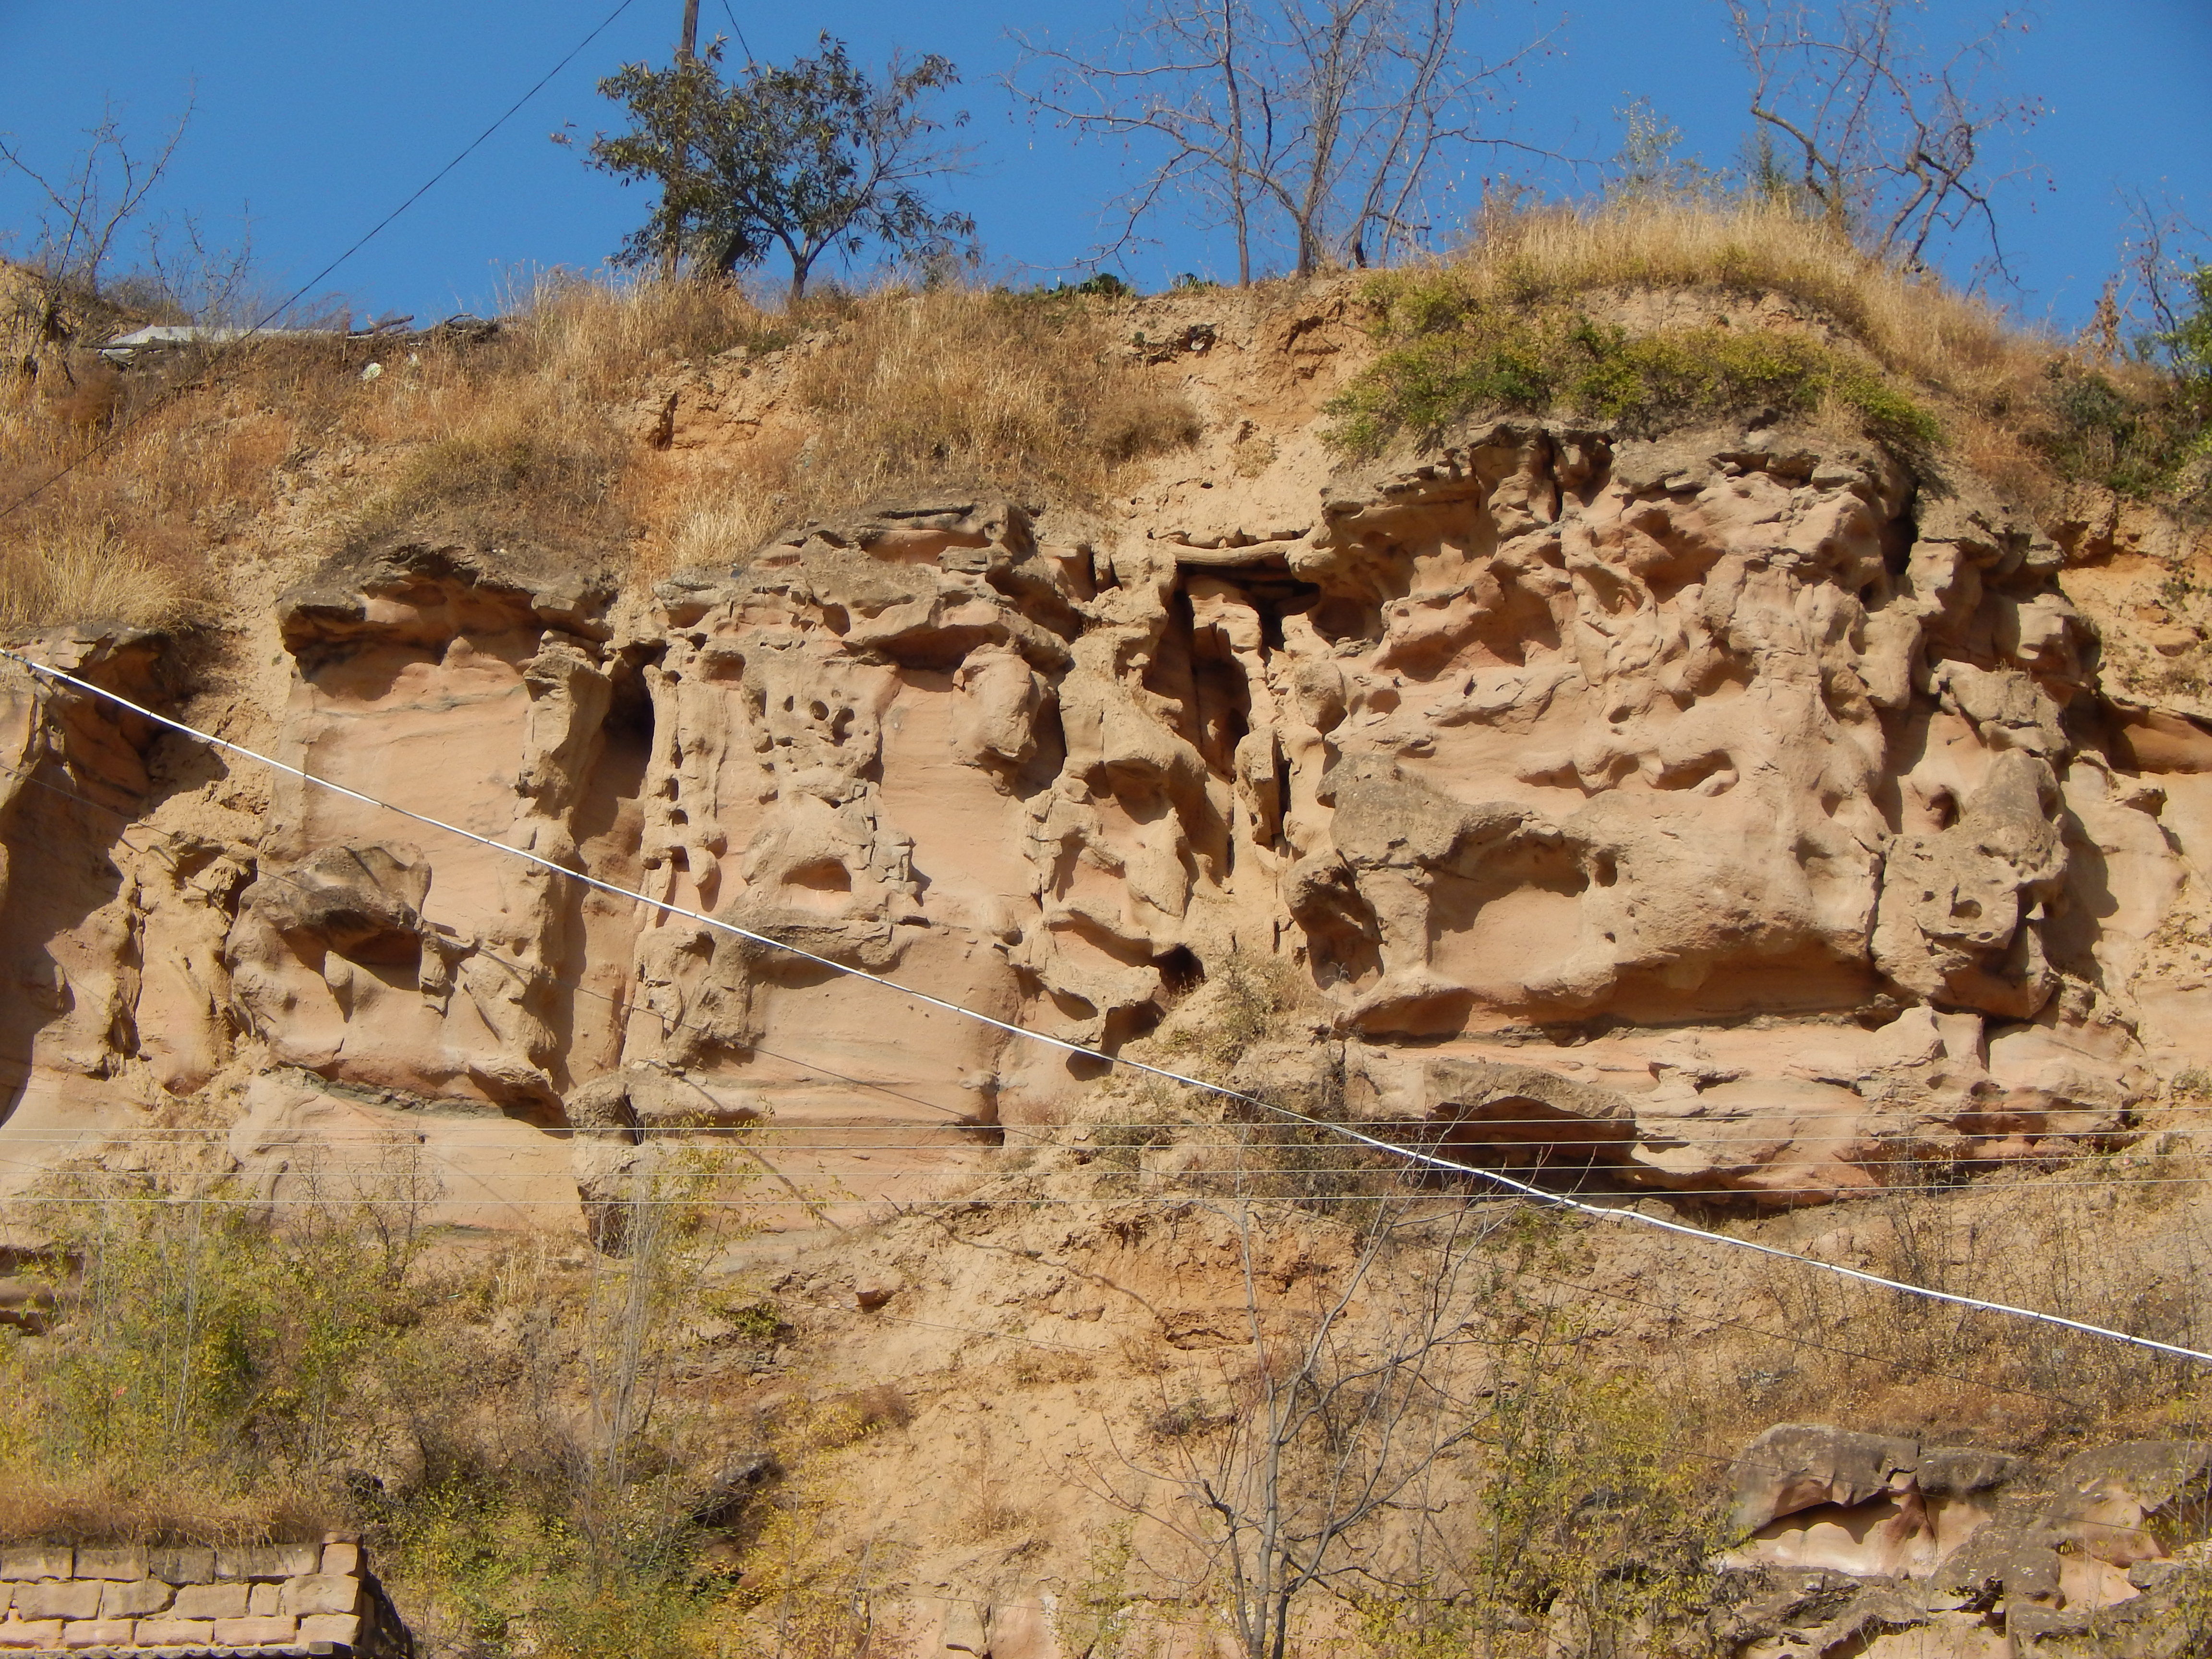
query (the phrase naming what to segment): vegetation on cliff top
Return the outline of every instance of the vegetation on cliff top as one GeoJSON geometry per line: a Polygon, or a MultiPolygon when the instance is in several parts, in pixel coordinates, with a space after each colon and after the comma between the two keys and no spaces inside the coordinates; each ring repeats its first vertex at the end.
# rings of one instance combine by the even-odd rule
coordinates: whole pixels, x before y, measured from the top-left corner
{"type": "MultiPolygon", "coordinates": [[[[161,627],[203,609],[222,567],[287,545],[434,526],[511,550],[639,573],[740,559],[774,532],[905,488],[988,489],[1078,507],[1103,501],[1121,471],[1195,437],[1198,417],[1179,393],[1157,389],[1118,339],[1113,295],[1024,295],[957,285],[818,298],[772,314],[724,285],[555,278],[523,293],[495,341],[424,340],[376,358],[373,342],[275,343],[123,374],[95,360],[0,390],[0,495],[36,496],[13,515],[0,542],[0,624],[19,630],[94,616],[161,627]],[[781,379],[783,416],[746,442],[677,460],[653,446],[647,393],[660,398],[687,368],[729,353],[781,379]]],[[[1649,196],[1588,208],[1494,215],[1463,254],[1366,278],[1378,350],[1334,405],[1336,441],[1354,453],[1420,440],[1481,409],[1547,410],[1633,434],[1718,415],[1827,413],[1911,454],[1936,452],[2031,502],[2070,479],[2200,502],[2212,486],[2212,281],[2200,273],[2172,323],[2128,352],[2063,345],[2016,329],[1990,307],[1860,253],[1826,224],[1771,203],[1649,196]]]]}
{"type": "Polygon", "coordinates": [[[1376,360],[1333,404],[1332,442],[1356,455],[1373,455],[1401,434],[1431,445],[1452,425],[1486,410],[1553,412],[1605,428],[1644,438],[1700,416],[1772,417],[1839,405],[1869,434],[1906,453],[1927,449],[1942,434],[1936,418],[1863,356],[1805,334],[1717,326],[1677,328],[1640,336],[1563,304],[1522,309],[1474,295],[1448,271],[1397,274],[1373,280],[1365,292],[1380,313],[1375,331],[1382,348],[1376,360]]]}
{"type": "Polygon", "coordinates": [[[1147,389],[1113,337],[1103,307],[1088,295],[1032,296],[957,286],[822,298],[772,314],[727,286],[551,278],[523,293],[497,340],[424,339],[395,349],[369,341],[269,341],[120,374],[95,359],[0,390],[0,500],[34,495],[0,531],[0,627],[20,631],[91,617],[164,627],[204,611],[217,570],[285,544],[356,543],[404,527],[649,578],[671,566],[740,559],[773,532],[902,487],[984,489],[1078,506],[1099,501],[1120,469],[1193,437],[1196,418],[1182,398],[1147,389]],[[732,351],[757,365],[804,340],[781,364],[795,422],[708,462],[678,466],[653,445],[641,399],[688,367],[732,351]]]}
{"type": "Polygon", "coordinates": [[[1461,256],[1375,276],[1364,285],[1379,352],[1332,406],[1334,441],[1352,453],[1371,453],[1394,441],[1431,441],[1444,427],[1486,410],[1548,410],[1642,435],[1696,417],[1832,411],[1907,454],[1946,444],[1958,461],[2032,502],[2057,482],[2091,481],[2127,494],[2204,497],[2212,421],[2212,279],[2199,271],[2189,311],[2123,356],[2117,337],[2096,347],[2063,344],[2020,328],[1989,305],[1861,251],[1832,223],[1769,198],[1676,195],[1633,197],[1589,210],[1543,210],[1496,216],[1461,256]],[[1632,329],[1594,320],[1591,313],[1668,295],[1707,301],[1694,320],[1632,329]]]}

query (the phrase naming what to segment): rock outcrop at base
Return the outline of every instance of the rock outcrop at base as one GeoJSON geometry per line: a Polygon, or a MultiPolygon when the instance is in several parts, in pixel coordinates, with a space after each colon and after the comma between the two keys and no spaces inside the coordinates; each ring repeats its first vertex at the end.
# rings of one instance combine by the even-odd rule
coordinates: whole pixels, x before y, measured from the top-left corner
{"type": "Polygon", "coordinates": [[[1970,1655],[2183,1654],[2199,1640],[2203,1572],[2208,1560],[2206,1484],[2212,1448],[2193,1442],[2130,1442],[2080,1452],[2045,1480],[2018,1459],[1972,1449],[1942,1449],[1812,1423],[1771,1427],[1744,1449],[1733,1472],[1743,1540],[1723,1560],[1722,1643],[1741,1659],[1889,1652],[1970,1655]]]}

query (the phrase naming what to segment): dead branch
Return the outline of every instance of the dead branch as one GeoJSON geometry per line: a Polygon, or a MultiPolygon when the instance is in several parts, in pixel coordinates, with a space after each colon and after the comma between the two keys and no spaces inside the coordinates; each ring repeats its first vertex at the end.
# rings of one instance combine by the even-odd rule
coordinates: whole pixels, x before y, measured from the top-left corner
{"type": "Polygon", "coordinates": [[[1994,141],[2031,128],[2045,111],[2041,100],[1984,89],[2002,75],[2004,45],[2031,21],[2026,9],[2012,8],[1942,56],[1923,40],[1917,26],[1918,0],[1728,0],[1732,27],[1753,79],[1749,111],[1763,133],[1796,160],[1776,172],[1808,208],[1830,218],[1879,257],[1924,270],[1942,249],[1961,240],[1981,248],[1977,276],[2014,280],[1997,212],[2002,188],[2035,170],[1990,161],[1994,141]]]}
{"type": "Polygon", "coordinates": [[[1238,283],[1249,283],[1272,248],[1284,249],[1302,276],[1332,264],[1366,266],[1425,244],[1449,203],[1437,180],[1446,157],[1468,149],[1530,149],[1497,130],[1524,67],[1549,50],[1552,35],[1543,33],[1493,59],[1473,52],[1466,42],[1475,0],[1204,0],[1198,5],[1135,0],[1120,31],[1104,42],[1063,46],[1020,37],[1023,58],[1006,84],[1033,112],[1087,137],[1121,143],[1139,156],[1139,178],[1111,207],[1109,229],[1096,257],[1109,258],[1139,240],[1143,224],[1171,198],[1203,204],[1207,228],[1229,229],[1236,243],[1238,283]]]}

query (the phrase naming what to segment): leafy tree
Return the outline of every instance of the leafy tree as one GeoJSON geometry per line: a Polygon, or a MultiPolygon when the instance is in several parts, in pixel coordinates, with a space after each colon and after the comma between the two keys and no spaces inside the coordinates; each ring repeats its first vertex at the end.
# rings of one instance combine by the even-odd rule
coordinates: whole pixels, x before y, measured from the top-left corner
{"type": "Polygon", "coordinates": [[[968,215],[939,210],[924,188],[928,181],[966,170],[966,150],[943,143],[939,135],[967,121],[964,111],[943,122],[927,113],[930,95],[958,82],[953,64],[934,52],[906,65],[894,58],[880,83],[852,63],[845,43],[823,34],[818,55],[783,66],[750,64],[732,82],[721,75],[722,42],[661,70],[637,63],[600,82],[600,93],[627,108],[633,125],[625,133],[599,136],[588,148],[589,164],[629,181],[659,182],[662,200],[645,224],[627,238],[617,258],[629,264],[651,264],[678,246],[695,268],[726,275],[759,264],[779,249],[789,258],[791,299],[802,298],[811,274],[825,255],[856,256],[874,243],[899,256],[931,262],[973,252],[974,222],[968,215]]]}

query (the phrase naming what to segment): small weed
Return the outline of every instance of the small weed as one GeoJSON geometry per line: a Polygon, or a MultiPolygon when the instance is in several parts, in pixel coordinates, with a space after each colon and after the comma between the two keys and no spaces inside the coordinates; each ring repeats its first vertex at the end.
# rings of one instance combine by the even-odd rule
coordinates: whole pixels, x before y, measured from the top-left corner
{"type": "Polygon", "coordinates": [[[1125,1651],[1136,1626],[1139,1603],[1130,1587],[1137,1560],[1133,1523],[1124,1522],[1104,1528],[1093,1540],[1083,1574],[1057,1605],[1056,1632],[1062,1651],[1095,1656],[1097,1659],[1115,1659],[1125,1651]]]}
{"type": "Polygon", "coordinates": [[[1203,1434],[1218,1425],[1220,1420],[1198,1397],[1191,1396],[1167,1404],[1145,1421],[1146,1432],[1157,1440],[1176,1440],[1203,1434]]]}
{"type": "Polygon", "coordinates": [[[887,1382],[842,1394],[825,1402],[820,1415],[819,1437],[823,1446],[836,1447],[850,1444],[885,1428],[902,1428],[913,1420],[913,1408],[906,1395],[887,1382]]]}
{"type": "Polygon", "coordinates": [[[1163,1053],[1194,1060],[1212,1079],[1224,1079],[1249,1049],[1280,1030],[1282,1017],[1297,1006],[1300,997],[1295,969],[1279,957],[1254,956],[1239,950],[1224,957],[1176,1012],[1159,1040],[1163,1053]]]}
{"type": "Polygon", "coordinates": [[[793,1329],[773,1301],[759,1300],[726,1308],[723,1315],[735,1328],[738,1340],[764,1348],[782,1340],[793,1329]]]}
{"type": "Polygon", "coordinates": [[[1008,1366],[1008,1375],[1017,1386],[1033,1387],[1073,1383],[1091,1380],[1096,1374],[1094,1362],[1086,1355],[1051,1349],[1025,1348],[1018,1352],[1008,1366]]]}

